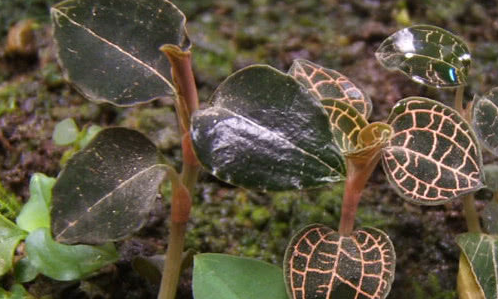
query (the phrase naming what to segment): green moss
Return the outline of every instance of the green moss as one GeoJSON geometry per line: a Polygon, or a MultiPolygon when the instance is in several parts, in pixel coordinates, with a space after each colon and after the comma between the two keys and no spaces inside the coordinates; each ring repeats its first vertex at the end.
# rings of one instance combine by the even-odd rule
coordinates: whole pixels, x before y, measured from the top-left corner
{"type": "Polygon", "coordinates": [[[15,194],[12,193],[5,189],[5,188],[0,182],[0,214],[4,216],[9,219],[13,220],[16,218],[20,211],[21,207],[21,205],[15,194]]]}
{"type": "Polygon", "coordinates": [[[414,299],[424,299],[428,298],[435,299],[450,299],[457,298],[457,294],[456,291],[450,290],[444,290],[441,286],[441,284],[438,277],[433,274],[429,274],[427,278],[427,283],[422,284],[418,281],[413,281],[414,299]]]}
{"type": "Polygon", "coordinates": [[[17,107],[17,103],[19,98],[23,96],[22,92],[20,88],[20,84],[16,83],[12,83],[14,84],[10,84],[0,87],[0,116],[7,113],[11,113],[15,111],[17,107]]]}

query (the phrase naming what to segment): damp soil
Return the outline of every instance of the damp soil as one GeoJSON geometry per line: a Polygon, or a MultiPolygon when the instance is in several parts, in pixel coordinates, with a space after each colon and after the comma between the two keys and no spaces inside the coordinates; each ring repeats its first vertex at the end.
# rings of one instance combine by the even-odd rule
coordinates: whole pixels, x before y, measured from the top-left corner
{"type": "MultiPolygon", "coordinates": [[[[206,107],[209,96],[219,83],[232,72],[254,63],[266,63],[285,71],[295,58],[303,58],[340,71],[362,87],[371,97],[374,107],[370,121],[382,121],[387,117],[390,107],[404,97],[417,95],[432,98],[451,105],[454,90],[436,90],[417,85],[401,74],[383,70],[375,59],[374,52],[383,39],[400,28],[421,23],[439,26],[462,36],[472,50],[473,62],[465,97],[471,100],[474,94],[482,94],[498,82],[498,8],[490,1],[437,0],[415,1],[391,0],[387,1],[365,0],[339,1],[213,0],[197,1],[175,1],[187,16],[189,33],[193,44],[194,64],[202,107],[206,107]]],[[[28,183],[33,173],[40,172],[55,177],[61,169],[60,160],[67,147],[57,146],[50,140],[55,124],[69,116],[81,127],[92,124],[104,126],[124,125],[144,132],[178,165],[181,159],[172,103],[158,101],[135,108],[118,108],[90,103],[79,95],[63,78],[57,65],[48,18],[48,7],[56,1],[27,1],[13,0],[0,3],[0,176],[0,183],[23,203],[29,196],[28,183]],[[26,33],[27,39],[12,49],[6,35],[15,23],[29,19],[37,25],[26,33]]],[[[295,231],[306,224],[320,222],[335,229],[338,225],[343,184],[325,188],[295,192],[261,193],[238,189],[203,172],[197,189],[185,248],[198,252],[221,252],[258,258],[280,265],[287,242],[295,231]]],[[[410,204],[399,198],[389,186],[382,169],[377,167],[362,196],[356,226],[375,226],[387,232],[394,244],[397,255],[396,275],[389,298],[456,298],[456,278],[459,254],[454,238],[458,234],[466,231],[461,204],[458,200],[443,206],[423,207],[410,204]]],[[[54,298],[155,298],[158,289],[157,278],[144,275],[137,269],[136,258],[162,255],[167,246],[169,204],[166,196],[157,201],[146,226],[134,236],[117,244],[121,255],[120,261],[84,281],[58,282],[42,277],[24,285],[36,297],[50,295],[54,298]]],[[[191,269],[182,274],[178,298],[191,298],[191,269]]],[[[14,281],[8,274],[0,282],[0,286],[7,289],[14,281]]],[[[484,199],[476,201],[479,210],[486,203],[484,199]]],[[[485,156],[486,162],[493,162],[492,158],[485,156]]]]}

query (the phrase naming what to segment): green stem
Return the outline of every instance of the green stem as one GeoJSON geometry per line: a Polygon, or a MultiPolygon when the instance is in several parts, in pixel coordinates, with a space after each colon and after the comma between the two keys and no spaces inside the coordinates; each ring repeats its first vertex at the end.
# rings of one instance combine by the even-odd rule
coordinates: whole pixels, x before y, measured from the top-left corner
{"type": "Polygon", "coordinates": [[[478,233],[482,232],[478,214],[475,207],[475,202],[473,193],[464,196],[463,199],[464,212],[467,226],[469,232],[478,232],[478,233]]]}
{"type": "Polygon", "coordinates": [[[177,287],[180,276],[186,229],[186,225],[189,219],[191,207],[191,199],[193,194],[199,171],[199,164],[193,150],[189,132],[190,124],[190,118],[193,112],[198,109],[198,95],[191,63],[191,55],[190,51],[183,51],[175,46],[168,45],[161,48],[168,58],[172,66],[172,74],[178,96],[176,107],[176,111],[180,124],[180,131],[182,138],[182,144],[183,162],[182,171],[179,178],[173,174],[171,178],[173,191],[171,202],[170,231],[166,256],[158,299],[174,299],[176,295],[177,287]]]}
{"type": "MultiPolygon", "coordinates": [[[[478,214],[475,207],[475,201],[473,193],[464,196],[462,200],[463,200],[464,213],[469,233],[470,232],[482,232],[478,214]]],[[[463,106],[464,86],[458,86],[455,96],[455,109],[462,117],[468,121],[470,120],[470,115],[468,107],[464,110],[463,106]]]]}

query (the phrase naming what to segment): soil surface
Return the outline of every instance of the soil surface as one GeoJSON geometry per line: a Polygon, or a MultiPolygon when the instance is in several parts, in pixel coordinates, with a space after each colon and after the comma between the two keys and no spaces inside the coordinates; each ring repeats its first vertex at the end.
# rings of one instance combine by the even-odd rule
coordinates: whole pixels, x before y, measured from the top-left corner
{"type": "MultiPolygon", "coordinates": [[[[455,90],[437,90],[418,85],[401,74],[383,69],[375,59],[374,52],[385,38],[399,29],[415,24],[429,24],[439,26],[459,35],[468,43],[472,53],[472,66],[465,95],[468,101],[476,94],[482,94],[498,83],[498,8],[493,1],[436,0],[414,1],[390,0],[314,1],[240,0],[173,1],[188,17],[187,27],[193,44],[194,65],[202,106],[206,107],[209,96],[220,82],[231,73],[249,64],[266,63],[286,72],[294,59],[303,58],[339,71],[353,80],[371,96],[374,108],[370,121],[383,121],[396,101],[408,96],[425,96],[451,105],[455,90]]],[[[8,191],[24,203],[29,197],[29,180],[33,173],[40,172],[56,177],[61,168],[60,159],[68,148],[55,145],[51,138],[55,124],[70,116],[81,127],[92,124],[104,126],[123,125],[145,132],[177,165],[181,162],[179,140],[176,134],[176,121],[172,103],[156,102],[133,108],[119,108],[91,103],[78,94],[63,78],[57,65],[48,16],[48,7],[56,1],[8,0],[0,4],[0,182],[8,191]],[[26,38],[19,44],[13,44],[6,39],[9,31],[26,38]],[[17,22],[31,20],[37,25],[25,28],[17,22]]],[[[307,224],[318,222],[337,229],[343,185],[339,184],[326,188],[295,192],[261,193],[238,189],[203,172],[196,194],[185,248],[198,252],[221,252],[258,258],[280,265],[287,242],[298,229],[307,224]]],[[[357,226],[375,226],[387,232],[395,246],[397,255],[396,274],[389,298],[440,299],[456,298],[456,277],[460,252],[454,240],[455,236],[466,231],[461,202],[457,200],[446,205],[431,207],[416,206],[403,201],[388,185],[382,168],[378,166],[364,191],[357,219],[357,226]]],[[[169,203],[167,197],[158,200],[146,226],[134,236],[117,244],[121,255],[120,261],[84,281],[58,282],[42,276],[24,286],[35,296],[51,295],[56,298],[155,298],[159,286],[154,278],[142,276],[136,265],[136,258],[163,254],[167,245],[169,203]]],[[[178,298],[191,298],[191,270],[187,270],[182,277],[178,298]]],[[[8,274],[0,282],[3,288],[8,289],[14,280],[8,274]]],[[[478,209],[482,209],[486,199],[476,201],[478,209]]],[[[486,163],[494,162],[493,158],[485,156],[486,163]]]]}

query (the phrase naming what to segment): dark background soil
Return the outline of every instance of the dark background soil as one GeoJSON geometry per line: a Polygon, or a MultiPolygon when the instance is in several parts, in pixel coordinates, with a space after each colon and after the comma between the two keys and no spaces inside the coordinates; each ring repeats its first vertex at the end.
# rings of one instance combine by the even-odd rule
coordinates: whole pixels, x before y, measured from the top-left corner
{"type": "MultiPolygon", "coordinates": [[[[374,53],[382,40],[400,28],[416,24],[429,24],[439,26],[459,35],[468,43],[472,53],[473,61],[465,96],[468,101],[476,94],[483,94],[498,82],[498,6],[496,1],[433,0],[413,1],[389,0],[340,1],[212,0],[173,1],[187,14],[189,34],[193,43],[194,64],[202,105],[220,82],[233,71],[254,63],[266,63],[285,71],[295,58],[304,58],[341,72],[363,87],[371,97],[374,105],[371,122],[385,119],[394,103],[407,96],[419,95],[436,99],[451,105],[455,90],[437,90],[418,85],[401,74],[386,71],[375,60],[374,53]]],[[[180,163],[179,141],[175,133],[176,122],[172,105],[156,102],[135,108],[117,108],[106,105],[98,106],[83,99],[62,78],[56,63],[48,16],[48,8],[55,0],[1,0],[0,9],[0,183],[22,201],[27,201],[29,177],[37,171],[56,177],[60,169],[59,161],[66,148],[54,145],[51,136],[55,123],[71,116],[78,124],[123,125],[138,129],[145,133],[172,159],[180,163]],[[16,51],[8,48],[7,33],[17,21],[31,19],[38,25],[16,51]]],[[[258,193],[232,187],[205,173],[201,175],[192,213],[186,247],[197,252],[221,252],[254,257],[280,265],[287,241],[298,228],[310,223],[319,222],[336,228],[339,220],[342,184],[320,189],[300,192],[258,193]]],[[[466,230],[460,200],[438,207],[422,207],[403,202],[389,186],[380,167],[369,181],[360,205],[357,226],[371,225],[387,231],[397,251],[396,277],[389,298],[456,298],[455,287],[459,253],[453,237],[466,230]]],[[[38,296],[51,294],[55,298],[155,298],[158,286],[139,275],[130,265],[135,257],[162,254],[166,248],[168,204],[166,195],[164,201],[159,200],[145,228],[132,238],[118,243],[122,258],[117,264],[82,282],[61,283],[42,277],[26,285],[29,291],[38,296]]],[[[190,298],[190,272],[186,270],[178,298],[190,298]]],[[[14,281],[7,275],[0,282],[6,289],[14,281]]],[[[483,207],[485,200],[478,200],[478,209],[483,207]]],[[[493,162],[492,158],[485,156],[486,162],[493,162]]]]}

